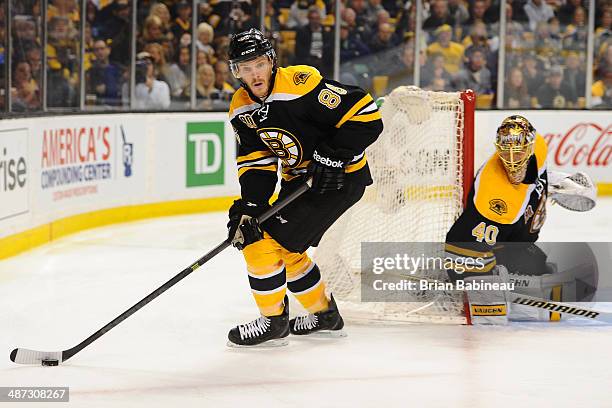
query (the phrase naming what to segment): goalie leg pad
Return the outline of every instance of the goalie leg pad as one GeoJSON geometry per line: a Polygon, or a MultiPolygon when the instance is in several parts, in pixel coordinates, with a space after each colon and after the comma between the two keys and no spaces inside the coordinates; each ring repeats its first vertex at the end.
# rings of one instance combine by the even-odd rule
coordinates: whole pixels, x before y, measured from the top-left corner
{"type": "MultiPolygon", "coordinates": [[[[469,306],[469,312],[471,316],[472,324],[477,325],[483,324],[488,325],[503,325],[507,324],[508,320],[509,305],[507,292],[503,290],[492,290],[485,287],[480,290],[468,290],[467,294],[469,306]]],[[[488,284],[497,284],[506,283],[509,281],[507,269],[503,266],[499,265],[495,268],[496,272],[494,275],[478,277],[471,276],[464,279],[466,285],[479,283],[484,285],[488,284]]]]}

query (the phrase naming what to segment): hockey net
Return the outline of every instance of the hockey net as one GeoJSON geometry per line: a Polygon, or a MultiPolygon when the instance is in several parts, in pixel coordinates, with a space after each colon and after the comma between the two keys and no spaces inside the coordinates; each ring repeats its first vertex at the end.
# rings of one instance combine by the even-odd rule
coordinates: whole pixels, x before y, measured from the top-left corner
{"type": "MultiPolygon", "coordinates": [[[[433,242],[443,243],[447,232],[461,212],[473,175],[473,131],[474,95],[471,91],[450,93],[425,91],[415,87],[399,87],[385,97],[381,108],[384,130],[377,141],[365,151],[375,184],[366,189],[364,197],[337,221],[324,236],[314,256],[324,276],[329,291],[333,293],[344,316],[352,320],[410,321],[420,322],[465,323],[462,295],[438,291],[432,292],[424,291],[414,292],[414,298],[407,302],[361,302],[361,242],[433,242]]],[[[417,275],[430,279],[447,280],[446,270],[419,270],[417,275]]],[[[443,255],[443,245],[436,245],[435,253],[426,255],[443,255]]]]}

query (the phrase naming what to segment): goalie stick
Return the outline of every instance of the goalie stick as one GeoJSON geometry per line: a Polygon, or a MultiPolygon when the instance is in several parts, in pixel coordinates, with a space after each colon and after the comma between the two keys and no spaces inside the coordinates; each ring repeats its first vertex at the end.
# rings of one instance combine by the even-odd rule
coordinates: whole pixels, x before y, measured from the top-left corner
{"type": "MultiPolygon", "coordinates": [[[[22,348],[15,348],[10,354],[11,361],[20,364],[40,364],[44,360],[55,360],[59,363],[66,361],[122,322],[187,276],[217,255],[230,245],[230,240],[227,238],[213,249],[186,268],[117,317],[77,345],[69,349],[61,351],[40,351],[22,348]]],[[[273,206],[258,217],[258,222],[264,222],[304,193],[310,188],[312,180],[310,179],[281,201],[276,202],[273,206]]]]}
{"type": "MultiPolygon", "coordinates": [[[[606,312],[578,306],[572,304],[549,300],[542,298],[526,295],[508,291],[508,293],[511,303],[542,309],[550,312],[554,312],[571,315],[605,323],[612,323],[612,312],[606,312]]],[[[409,280],[433,282],[437,281],[424,277],[409,275],[395,275],[409,280]]]]}
{"type": "Polygon", "coordinates": [[[571,304],[556,301],[552,301],[541,298],[511,292],[509,293],[512,304],[515,304],[529,306],[546,310],[546,311],[567,314],[593,320],[608,323],[612,323],[612,313],[599,311],[593,309],[581,307],[571,304]]]}

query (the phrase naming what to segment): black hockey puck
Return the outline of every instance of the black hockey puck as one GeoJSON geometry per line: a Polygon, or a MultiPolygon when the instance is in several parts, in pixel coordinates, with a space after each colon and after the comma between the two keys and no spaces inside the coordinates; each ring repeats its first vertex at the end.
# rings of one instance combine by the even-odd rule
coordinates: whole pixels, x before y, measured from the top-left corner
{"type": "Polygon", "coordinates": [[[41,362],[42,366],[57,366],[59,365],[59,361],[56,359],[42,359],[41,362]]]}

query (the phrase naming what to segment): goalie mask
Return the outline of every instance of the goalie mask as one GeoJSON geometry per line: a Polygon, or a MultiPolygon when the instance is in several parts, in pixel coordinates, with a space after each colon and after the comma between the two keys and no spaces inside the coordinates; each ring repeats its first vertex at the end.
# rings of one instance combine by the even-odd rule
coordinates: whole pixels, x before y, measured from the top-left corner
{"type": "Polygon", "coordinates": [[[535,133],[535,129],[527,119],[522,116],[514,115],[505,119],[497,130],[495,145],[498,156],[503,164],[510,182],[514,184],[519,184],[524,180],[530,158],[534,151],[535,133]]]}

